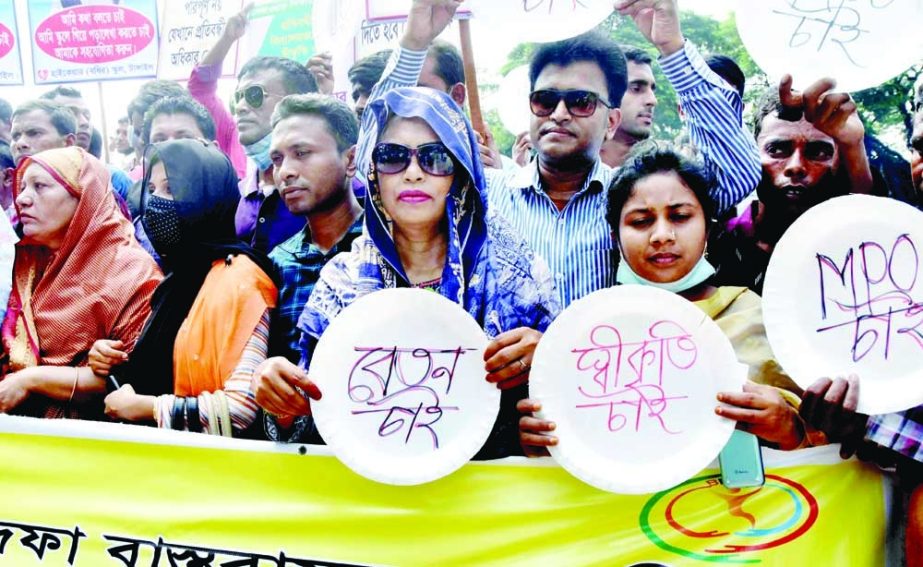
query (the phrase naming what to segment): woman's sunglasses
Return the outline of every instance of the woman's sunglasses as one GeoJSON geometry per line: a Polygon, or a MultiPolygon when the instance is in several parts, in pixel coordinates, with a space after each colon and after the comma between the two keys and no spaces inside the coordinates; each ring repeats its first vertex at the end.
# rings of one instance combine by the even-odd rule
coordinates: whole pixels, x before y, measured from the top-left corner
{"type": "Polygon", "coordinates": [[[543,89],[534,91],[529,95],[530,107],[531,111],[535,116],[544,117],[551,115],[557,107],[562,98],[568,111],[573,117],[587,117],[593,115],[597,108],[597,104],[602,104],[608,108],[613,108],[596,93],[584,90],[569,90],[543,89]]]}
{"type": "Polygon", "coordinates": [[[372,157],[378,172],[385,174],[394,174],[402,172],[408,168],[414,155],[420,167],[426,173],[436,176],[448,176],[454,173],[454,159],[446,146],[439,142],[433,142],[410,148],[403,145],[392,143],[380,143],[375,147],[372,157]]]}
{"type": "Polygon", "coordinates": [[[257,109],[261,107],[268,96],[281,96],[268,92],[262,85],[250,85],[244,89],[238,90],[234,92],[233,98],[235,106],[239,104],[242,98],[253,109],[257,109]]]}

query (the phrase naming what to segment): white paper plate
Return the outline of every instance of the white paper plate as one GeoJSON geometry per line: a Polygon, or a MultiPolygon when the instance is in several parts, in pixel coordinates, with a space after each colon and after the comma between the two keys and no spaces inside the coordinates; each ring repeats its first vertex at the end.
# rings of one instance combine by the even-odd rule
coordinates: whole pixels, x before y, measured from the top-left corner
{"type": "Polygon", "coordinates": [[[736,21],[741,40],[754,60],[774,82],[787,72],[794,77],[796,87],[802,90],[813,82],[824,77],[834,77],[837,81],[837,90],[851,92],[878,86],[905,71],[918,61],[920,41],[919,23],[923,17],[923,3],[914,0],[841,2],[794,2],[790,0],[737,0],[736,21]]]}
{"type": "Polygon", "coordinates": [[[551,449],[552,457],[573,475],[591,485],[610,492],[635,494],[656,492],[674,486],[702,470],[718,455],[733,431],[736,422],[714,414],[719,391],[739,391],[746,377],[746,368],[738,363],[729,340],[703,311],[676,294],[645,286],[626,285],[598,291],[570,305],[549,327],[536,350],[530,380],[530,396],[539,399],[543,408],[538,417],[556,422],[559,444],[551,449]]]}
{"type": "Polygon", "coordinates": [[[892,199],[862,195],[850,195],[829,200],[808,210],[789,228],[775,248],[768,267],[764,289],[763,310],[767,334],[777,360],[799,385],[806,388],[819,378],[857,374],[860,379],[859,412],[877,414],[903,410],[923,403],[923,228],[923,215],[913,207],[892,199]],[[875,301],[870,310],[869,298],[875,301]]]}
{"type": "Polygon", "coordinates": [[[398,485],[424,484],[450,474],[472,458],[488,438],[499,410],[500,390],[486,381],[483,354],[488,340],[480,327],[461,307],[430,291],[411,289],[389,289],[365,296],[340,313],[331,323],[316,347],[309,373],[322,392],[322,400],[312,402],[313,415],[320,434],[339,459],[358,474],[379,482],[398,485]]]}

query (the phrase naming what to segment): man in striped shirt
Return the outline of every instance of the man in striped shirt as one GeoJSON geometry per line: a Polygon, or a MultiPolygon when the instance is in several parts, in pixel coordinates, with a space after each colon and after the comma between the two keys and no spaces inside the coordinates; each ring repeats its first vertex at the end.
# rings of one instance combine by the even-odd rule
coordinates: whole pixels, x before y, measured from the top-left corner
{"type": "MultiPolygon", "coordinates": [[[[602,142],[613,136],[621,120],[619,105],[626,88],[626,64],[620,48],[608,38],[588,34],[576,38],[542,46],[530,64],[531,95],[522,100],[534,110],[529,131],[538,158],[521,170],[488,170],[488,203],[507,218],[547,262],[554,273],[560,299],[564,306],[592,292],[615,284],[616,251],[605,218],[607,188],[615,172],[599,159],[602,142]]],[[[692,138],[719,184],[713,195],[720,211],[727,210],[750,192],[760,179],[760,165],[755,145],[742,123],[742,102],[737,91],[711,71],[694,46],[683,38],[679,23],[676,0],[619,0],[614,4],[621,14],[632,17],[661,53],[660,63],[683,105],[692,138]]],[[[417,85],[428,46],[448,22],[424,14],[459,4],[454,0],[415,0],[402,43],[395,52],[371,98],[391,88],[417,85]]],[[[377,139],[373,132],[359,143],[360,172],[366,171],[371,149],[369,140],[377,139]]],[[[364,128],[373,128],[370,120],[364,120],[364,128]]]]}

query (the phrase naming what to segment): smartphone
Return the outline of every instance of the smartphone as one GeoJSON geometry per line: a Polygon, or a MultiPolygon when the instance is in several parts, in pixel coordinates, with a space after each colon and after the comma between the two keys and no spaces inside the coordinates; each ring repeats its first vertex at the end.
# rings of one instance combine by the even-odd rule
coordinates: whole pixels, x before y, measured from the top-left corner
{"type": "Polygon", "coordinates": [[[721,482],[727,488],[761,487],[765,482],[763,462],[759,440],[755,435],[735,429],[730,439],[719,455],[721,482]]]}

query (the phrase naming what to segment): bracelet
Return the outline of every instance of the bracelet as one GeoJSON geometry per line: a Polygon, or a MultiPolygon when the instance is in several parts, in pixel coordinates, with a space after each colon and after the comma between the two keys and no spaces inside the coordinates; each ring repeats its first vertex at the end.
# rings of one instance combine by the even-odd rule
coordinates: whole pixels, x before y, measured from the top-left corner
{"type": "Polygon", "coordinates": [[[185,427],[185,411],[186,399],[177,395],[174,399],[171,418],[171,427],[175,430],[183,430],[185,427]]]}
{"type": "Polygon", "coordinates": [[[202,426],[198,406],[198,397],[189,397],[186,403],[188,431],[198,433],[202,431],[202,426]]]}

